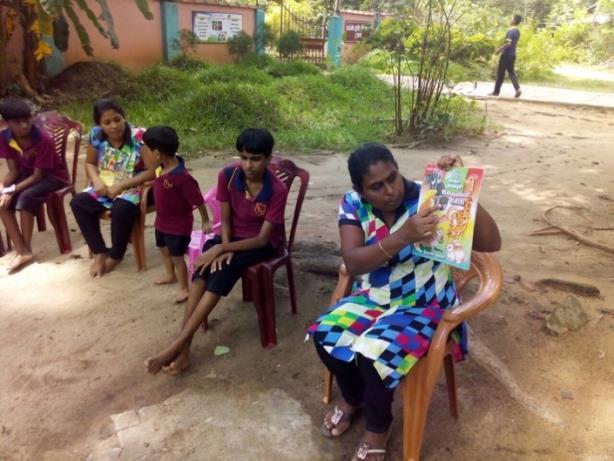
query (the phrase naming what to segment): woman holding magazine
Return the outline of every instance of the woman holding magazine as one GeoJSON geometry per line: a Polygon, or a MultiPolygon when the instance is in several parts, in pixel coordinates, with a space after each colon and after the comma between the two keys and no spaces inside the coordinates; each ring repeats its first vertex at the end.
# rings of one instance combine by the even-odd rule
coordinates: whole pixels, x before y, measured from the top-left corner
{"type": "MultiPolygon", "coordinates": [[[[358,148],[348,159],[348,167],[353,187],[342,199],[339,210],[339,222],[342,256],[348,272],[359,279],[354,292],[334,306],[308,329],[313,338],[318,355],[335,377],[343,398],[324,416],[322,430],[327,437],[339,437],[348,430],[362,408],[366,418],[366,430],[351,460],[384,461],[389,430],[392,420],[391,405],[395,388],[412,367],[428,350],[431,338],[444,311],[460,303],[449,266],[413,254],[413,243],[431,240],[438,220],[434,213],[441,208],[435,205],[418,211],[419,185],[403,177],[391,152],[383,145],[367,144],[358,148]]],[[[501,240],[496,223],[484,208],[478,207],[476,218],[473,247],[477,251],[490,252],[500,250],[501,240]]],[[[446,155],[438,160],[438,167],[445,170],[463,164],[458,155],[446,155]]],[[[464,351],[462,333],[458,332],[456,359],[462,359],[464,351]]]]}

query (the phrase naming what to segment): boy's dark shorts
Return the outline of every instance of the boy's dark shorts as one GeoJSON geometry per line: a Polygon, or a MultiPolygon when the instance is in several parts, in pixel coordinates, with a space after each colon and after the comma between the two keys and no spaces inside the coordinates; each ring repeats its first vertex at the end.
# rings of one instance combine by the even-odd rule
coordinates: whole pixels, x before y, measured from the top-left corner
{"type": "Polygon", "coordinates": [[[183,256],[186,252],[188,247],[191,240],[191,236],[189,235],[186,236],[182,235],[173,235],[161,232],[156,229],[155,232],[155,236],[156,246],[161,248],[164,247],[168,248],[169,252],[171,256],[178,257],[183,256]]]}
{"type": "MultiPolygon", "coordinates": [[[[240,251],[235,252],[230,264],[223,264],[222,269],[211,273],[208,267],[201,275],[200,268],[195,268],[192,278],[192,282],[200,279],[205,281],[206,287],[206,291],[222,296],[227,296],[242,274],[244,270],[250,266],[265,260],[273,256],[276,250],[269,243],[263,247],[254,250],[240,251]]],[[[208,240],[203,247],[203,253],[215,245],[221,243],[221,237],[217,235],[212,239],[208,240]]]]}

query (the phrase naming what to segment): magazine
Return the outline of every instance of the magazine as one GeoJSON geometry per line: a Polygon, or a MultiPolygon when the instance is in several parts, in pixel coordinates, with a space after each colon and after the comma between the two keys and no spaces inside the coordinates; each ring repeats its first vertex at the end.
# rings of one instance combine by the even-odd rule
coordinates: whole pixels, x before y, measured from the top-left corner
{"type": "Polygon", "coordinates": [[[434,212],[440,219],[435,231],[429,240],[414,243],[414,253],[418,255],[466,270],[470,267],[473,236],[478,200],[478,196],[484,172],[481,168],[455,167],[444,171],[433,165],[427,165],[419,197],[418,212],[438,205],[442,210],[434,212]]]}

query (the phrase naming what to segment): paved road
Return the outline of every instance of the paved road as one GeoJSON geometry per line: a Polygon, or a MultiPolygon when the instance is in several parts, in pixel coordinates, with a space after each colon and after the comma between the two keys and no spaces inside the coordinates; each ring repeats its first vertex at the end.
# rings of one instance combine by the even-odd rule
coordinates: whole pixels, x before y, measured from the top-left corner
{"type": "MultiPolygon", "coordinates": [[[[614,109],[614,93],[585,91],[528,85],[521,85],[522,95],[519,99],[524,101],[567,105],[584,106],[614,109]]],[[[497,99],[514,100],[514,90],[511,84],[505,82],[499,97],[491,96],[487,94],[493,91],[493,82],[463,82],[456,85],[453,89],[455,93],[478,99],[497,99]]]]}

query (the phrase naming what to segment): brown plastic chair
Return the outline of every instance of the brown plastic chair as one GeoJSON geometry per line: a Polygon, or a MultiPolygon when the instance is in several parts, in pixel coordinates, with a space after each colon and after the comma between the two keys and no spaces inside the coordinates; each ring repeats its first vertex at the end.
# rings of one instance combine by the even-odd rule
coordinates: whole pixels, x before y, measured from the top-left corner
{"type": "MultiPolygon", "coordinates": [[[[149,194],[153,192],[152,188],[149,186],[144,186],[142,192],[142,198],[139,205],[140,209],[140,212],[134,223],[129,241],[133,246],[135,260],[137,267],[137,271],[143,271],[147,269],[146,263],[145,242],[144,234],[145,230],[146,215],[155,211],[155,205],[148,205],[149,201],[147,199],[149,194]]],[[[101,219],[108,220],[112,219],[110,211],[106,211],[101,215],[101,219]]],[[[93,256],[90,250],[90,258],[93,256]]]]}
{"type": "Polygon", "coordinates": [[[274,281],[274,273],[281,265],[286,267],[291,308],[293,314],[297,314],[296,295],[292,263],[292,250],[301,209],[309,182],[309,172],[297,166],[290,160],[275,156],[269,165],[269,169],[286,185],[289,191],[296,177],[300,178],[300,185],[294,209],[289,236],[286,235],[286,227],[284,223],[284,242],[278,249],[277,253],[272,258],[252,266],[245,270],[242,277],[243,291],[243,300],[247,302],[253,301],[258,317],[262,346],[266,348],[274,347],[277,343],[276,330],[274,281]]]}
{"type": "MultiPolygon", "coordinates": [[[[403,390],[403,461],[415,461],[419,460],[427,414],[434,388],[444,364],[451,415],[456,419],[458,415],[454,363],[452,356],[452,342],[449,335],[463,322],[469,319],[494,303],[500,296],[503,279],[502,269],[495,255],[491,253],[481,253],[473,251],[471,269],[466,272],[455,271],[454,275],[459,293],[473,277],[478,279],[479,284],[475,295],[455,308],[445,312],[436,330],[426,356],[419,360],[401,384],[403,390]]],[[[331,298],[331,306],[340,299],[350,294],[352,278],[348,274],[343,264],[339,271],[339,279],[331,298]]],[[[323,403],[329,404],[332,385],[332,374],[326,370],[324,381],[323,403]]]]}

